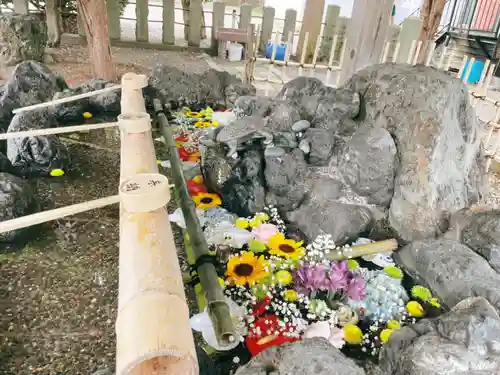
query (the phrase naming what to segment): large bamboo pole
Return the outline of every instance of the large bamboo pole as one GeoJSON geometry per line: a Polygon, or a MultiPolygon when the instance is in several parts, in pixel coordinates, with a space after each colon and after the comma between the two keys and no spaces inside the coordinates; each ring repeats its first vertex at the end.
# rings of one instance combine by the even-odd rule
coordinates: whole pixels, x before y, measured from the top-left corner
{"type": "MultiPolygon", "coordinates": [[[[208,251],[209,247],[205,238],[196,213],[196,209],[189,193],[182,170],[182,166],[173,136],[167,118],[163,112],[163,105],[158,99],[154,99],[154,106],[166,145],[168,149],[172,178],[176,188],[176,197],[181,208],[186,222],[186,228],[192,250],[197,261],[201,259],[207,259],[208,251]]],[[[234,327],[229,308],[219,283],[217,273],[214,264],[200,261],[196,266],[197,273],[202,287],[206,297],[207,306],[207,310],[212,322],[217,340],[220,346],[226,346],[234,342],[237,338],[234,327]]]]}
{"type": "Polygon", "coordinates": [[[133,73],[127,73],[122,76],[121,84],[122,83],[121,112],[122,114],[126,114],[142,112],[146,112],[145,101],[142,93],[142,89],[148,85],[148,77],[145,75],[140,75],[133,73]]]}
{"type": "Polygon", "coordinates": [[[138,173],[158,173],[158,166],[153,141],[151,127],[151,119],[149,113],[143,112],[141,113],[121,114],[118,118],[118,122],[121,133],[121,149],[120,172],[120,177],[121,181],[130,177],[138,173]]]}
{"type": "Polygon", "coordinates": [[[117,348],[116,357],[116,375],[194,375],[199,373],[194,342],[189,322],[189,311],[185,296],[182,275],[166,207],[170,199],[169,185],[167,177],[156,173],[142,173],[123,181],[120,186],[120,196],[123,208],[120,223],[120,242],[118,311],[116,325],[117,348]]]}

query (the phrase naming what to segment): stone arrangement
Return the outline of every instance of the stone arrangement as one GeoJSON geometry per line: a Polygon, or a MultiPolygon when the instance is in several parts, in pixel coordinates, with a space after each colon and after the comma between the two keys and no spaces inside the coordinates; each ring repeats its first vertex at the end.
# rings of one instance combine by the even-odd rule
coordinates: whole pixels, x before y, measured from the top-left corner
{"type": "MultiPolygon", "coordinates": [[[[497,374],[500,367],[500,274],[500,211],[477,207],[487,188],[478,121],[470,105],[467,90],[459,80],[430,67],[384,64],[360,70],[342,87],[334,89],[313,78],[300,77],[287,83],[275,99],[255,96],[255,90],[227,73],[212,71],[192,75],[159,64],[151,73],[149,85],[144,92],[148,103],[160,96],[168,109],[188,185],[209,245],[214,252],[223,287],[241,339],[229,347],[219,347],[206,312],[193,313],[191,323],[210,347],[218,350],[237,374],[375,374],[380,375],[497,374]],[[335,260],[331,254],[348,253],[352,246],[395,237],[401,246],[396,252],[348,260],[335,260]]],[[[0,92],[0,130],[6,132],[62,126],[120,112],[119,91],[41,110],[11,115],[15,108],[103,88],[111,83],[97,79],[73,89],[41,63],[26,61],[18,65],[0,92]]],[[[58,136],[37,136],[4,141],[0,155],[0,221],[38,211],[30,178],[53,178],[53,171],[71,172],[71,154],[58,136]]],[[[186,225],[178,209],[169,216],[181,229],[186,225]]],[[[13,241],[25,234],[19,231],[2,235],[0,241],[13,241]]],[[[202,370],[214,372],[207,364],[202,370]]],[[[211,363],[201,352],[203,362],[211,363]]]]}

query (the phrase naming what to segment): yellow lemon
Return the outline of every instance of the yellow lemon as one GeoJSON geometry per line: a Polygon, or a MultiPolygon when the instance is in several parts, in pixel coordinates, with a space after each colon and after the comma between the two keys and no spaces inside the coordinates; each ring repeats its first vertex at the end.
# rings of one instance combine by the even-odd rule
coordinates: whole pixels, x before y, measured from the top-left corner
{"type": "Polygon", "coordinates": [[[89,119],[93,117],[93,115],[89,112],[85,112],[82,114],[85,119],[89,119]]]}
{"type": "Polygon", "coordinates": [[[360,328],[357,326],[353,324],[347,324],[345,325],[344,326],[344,341],[349,344],[356,345],[360,345],[363,341],[363,334],[360,328]]]}
{"type": "Polygon", "coordinates": [[[387,322],[387,326],[389,329],[396,330],[401,328],[401,323],[395,320],[390,320],[387,322]]]}
{"type": "Polygon", "coordinates": [[[356,260],[352,259],[351,259],[347,261],[347,266],[349,270],[353,270],[359,268],[359,264],[356,260]]]}
{"type": "Polygon", "coordinates": [[[388,266],[384,268],[384,272],[389,276],[392,278],[398,279],[402,279],[403,278],[403,274],[401,270],[398,268],[394,266],[388,266]]]}
{"type": "Polygon", "coordinates": [[[424,316],[424,310],[420,303],[419,303],[416,301],[412,301],[408,302],[406,307],[408,312],[410,316],[415,317],[420,317],[424,316]]]}
{"type": "Polygon", "coordinates": [[[298,297],[297,292],[294,290],[290,289],[283,291],[283,297],[286,301],[291,302],[297,301],[298,297]]]}
{"type": "Polygon", "coordinates": [[[385,329],[381,331],[380,335],[380,339],[382,343],[386,343],[389,339],[393,332],[393,330],[391,329],[385,329]]]}
{"type": "Polygon", "coordinates": [[[245,218],[238,218],[235,223],[236,227],[242,229],[246,229],[248,228],[250,224],[249,225],[249,220],[245,218]]]}
{"type": "Polygon", "coordinates": [[[264,252],[267,248],[267,247],[262,241],[254,239],[255,240],[251,240],[248,242],[248,246],[249,250],[255,253],[257,253],[264,252]]]}
{"type": "Polygon", "coordinates": [[[267,214],[263,212],[259,213],[258,214],[257,212],[256,217],[258,217],[263,221],[268,221],[269,219],[269,218],[268,214],[267,214]]]}
{"type": "Polygon", "coordinates": [[[61,169],[54,169],[50,171],[50,176],[55,177],[59,177],[64,175],[66,173],[61,169]]]}
{"type": "Polygon", "coordinates": [[[255,217],[249,221],[249,224],[251,228],[257,227],[261,225],[263,221],[262,220],[260,217],[257,216],[255,217]]]}
{"type": "Polygon", "coordinates": [[[290,272],[285,270],[280,270],[282,271],[278,271],[275,275],[278,281],[279,282],[283,285],[285,286],[290,284],[293,280],[293,278],[290,272]]]}

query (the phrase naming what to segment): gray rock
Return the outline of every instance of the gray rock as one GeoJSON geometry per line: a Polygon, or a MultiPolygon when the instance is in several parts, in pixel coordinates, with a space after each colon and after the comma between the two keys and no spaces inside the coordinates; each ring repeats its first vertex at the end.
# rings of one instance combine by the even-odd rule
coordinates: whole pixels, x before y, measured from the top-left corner
{"type": "Polygon", "coordinates": [[[412,242],[395,253],[394,259],[411,277],[429,287],[436,297],[440,299],[445,306],[452,307],[462,300],[470,297],[483,296],[498,309],[500,308],[500,275],[491,268],[487,261],[466,246],[450,239],[429,240],[412,242]]]}
{"type": "Polygon", "coordinates": [[[491,209],[487,210],[465,209],[458,212],[452,216],[452,222],[450,230],[447,236],[450,238],[454,238],[464,244],[487,260],[493,269],[500,273],[500,210],[495,210],[491,209]]]}
{"type": "Polygon", "coordinates": [[[219,71],[211,69],[200,74],[185,72],[169,65],[157,64],[150,73],[149,86],[145,91],[148,101],[151,102],[157,96],[169,107],[174,108],[196,104],[215,106],[220,106],[226,108],[232,107],[237,98],[241,96],[251,95],[255,95],[256,90],[253,86],[242,83],[238,78],[224,71],[219,71]]]}
{"type": "Polygon", "coordinates": [[[307,339],[270,348],[261,353],[254,358],[246,365],[240,368],[236,371],[235,375],[290,375],[294,374],[309,375],[364,375],[365,373],[363,369],[356,365],[354,361],[348,358],[324,339],[320,338],[307,339]]]}
{"type": "MultiPolygon", "coordinates": [[[[103,113],[120,113],[121,109],[121,90],[113,90],[93,96],[89,98],[89,103],[92,112],[103,113]]],[[[80,93],[85,93],[100,90],[114,85],[113,83],[102,79],[92,79],[92,80],[78,87],[77,90],[80,93]]]]}
{"type": "Polygon", "coordinates": [[[273,142],[275,146],[289,149],[292,148],[296,148],[298,145],[297,138],[295,134],[291,132],[282,132],[274,135],[273,140],[273,142]]]}
{"type": "Polygon", "coordinates": [[[317,109],[320,101],[322,97],[321,95],[313,95],[311,96],[306,96],[302,97],[298,105],[298,107],[301,119],[309,121],[312,121],[316,115],[317,109]]]}
{"type": "Polygon", "coordinates": [[[284,84],[282,88],[275,98],[275,100],[287,100],[291,103],[298,105],[304,97],[309,97],[315,95],[323,95],[327,89],[323,82],[317,78],[313,77],[300,76],[291,80],[284,84]]]}
{"type": "Polygon", "coordinates": [[[104,369],[102,369],[98,370],[91,374],[92,375],[115,375],[114,372],[106,368],[104,369]]]}
{"type": "Polygon", "coordinates": [[[473,297],[460,302],[449,312],[433,320],[423,320],[414,325],[404,327],[394,332],[387,343],[383,345],[379,358],[380,365],[383,375],[437,375],[441,374],[454,375],[496,375],[500,366],[500,318],[497,311],[484,297],[473,297]]]}
{"type": "Polygon", "coordinates": [[[319,234],[328,234],[332,235],[332,240],[337,244],[343,244],[358,237],[360,233],[369,229],[373,221],[372,214],[369,208],[361,205],[342,203],[338,201],[330,200],[316,200],[310,199],[300,205],[299,209],[287,213],[286,217],[291,223],[299,228],[307,237],[309,241],[314,240],[319,234]]]}
{"type": "Polygon", "coordinates": [[[481,157],[480,129],[473,109],[470,104],[467,87],[458,79],[432,67],[403,65],[388,63],[365,68],[353,75],[344,87],[351,91],[360,93],[363,98],[363,110],[355,122],[342,123],[338,131],[343,134],[353,134],[359,127],[383,127],[392,135],[397,147],[399,162],[394,183],[395,189],[389,212],[389,223],[404,241],[410,241],[440,234],[447,229],[446,221],[449,214],[479,201],[486,191],[486,177],[484,161],[481,157]]]}
{"type": "Polygon", "coordinates": [[[43,64],[33,61],[24,61],[17,65],[8,79],[4,87],[3,93],[0,98],[0,131],[6,131],[9,125],[10,121],[14,116],[11,112],[16,108],[33,105],[51,100],[56,92],[62,91],[68,88],[64,80],[55,74],[43,64]]]}
{"type": "Polygon", "coordinates": [[[311,150],[311,148],[309,140],[305,139],[302,139],[299,144],[298,146],[300,150],[302,150],[305,154],[309,154],[311,150]]]}
{"type": "Polygon", "coordinates": [[[281,147],[269,146],[270,147],[266,147],[264,151],[264,155],[266,158],[269,157],[273,158],[280,157],[284,156],[286,153],[285,149],[281,147]]]}
{"type": "MultiPolygon", "coordinates": [[[[10,174],[1,172],[0,175],[0,222],[14,219],[37,212],[39,208],[34,196],[34,192],[30,184],[27,180],[15,176],[10,174]]],[[[27,233],[33,229],[31,228],[24,228],[18,230],[2,233],[0,235],[0,242],[11,242],[26,236],[27,233]]]]}
{"type": "Polygon", "coordinates": [[[254,115],[264,117],[268,116],[271,112],[273,105],[273,101],[271,98],[263,96],[241,96],[237,98],[234,104],[233,110],[237,115],[239,117],[246,116],[250,116],[254,115]]]}
{"type": "Polygon", "coordinates": [[[310,128],[311,125],[309,121],[305,120],[300,120],[295,123],[292,126],[291,130],[294,132],[302,132],[309,128],[310,128]]]}
{"type": "Polygon", "coordinates": [[[233,140],[236,140],[240,143],[247,141],[255,137],[257,133],[264,129],[266,124],[265,119],[259,116],[246,116],[242,118],[238,119],[231,123],[231,125],[223,127],[216,135],[216,141],[220,143],[226,143],[233,140]]]}
{"type": "MultiPolygon", "coordinates": [[[[7,139],[7,156],[15,168],[19,170],[22,175],[27,176],[48,176],[51,171],[55,169],[61,169],[66,172],[70,164],[70,156],[67,147],[59,139],[56,135],[41,135],[37,136],[19,137],[7,139]]],[[[20,113],[15,115],[8,128],[8,132],[16,132],[37,129],[51,128],[58,127],[58,123],[50,108],[35,110],[20,113]]]]}
{"type": "Polygon", "coordinates": [[[353,137],[346,142],[344,149],[340,155],[339,170],[345,182],[357,193],[368,198],[368,203],[384,206],[388,205],[392,197],[394,188],[394,179],[397,160],[397,152],[395,144],[391,136],[385,129],[377,128],[371,129],[361,129],[355,133],[353,137]]]}
{"type": "Polygon", "coordinates": [[[309,143],[310,147],[309,160],[310,164],[319,166],[328,164],[331,157],[334,149],[334,145],[335,141],[333,132],[324,129],[310,128],[304,132],[304,137],[309,143]]]}
{"type": "Polygon", "coordinates": [[[312,121],[312,126],[318,128],[326,129],[344,135],[342,123],[346,120],[355,118],[359,114],[360,106],[360,97],[357,92],[344,88],[339,88],[320,98],[317,105],[315,115],[312,121]]]}
{"type": "Polygon", "coordinates": [[[46,23],[41,17],[34,15],[12,14],[0,14],[0,66],[12,66],[26,60],[33,60],[42,62],[46,45],[48,40],[46,23]]]}
{"type": "Polygon", "coordinates": [[[209,191],[220,193],[224,184],[225,184],[230,177],[234,163],[234,161],[225,157],[225,150],[222,145],[218,145],[214,147],[203,148],[202,156],[203,154],[201,168],[205,184],[209,191]]]}
{"type": "Polygon", "coordinates": [[[277,103],[273,108],[267,120],[267,124],[266,128],[274,133],[283,131],[288,132],[292,131],[292,127],[296,122],[300,120],[300,116],[298,111],[292,104],[285,102],[277,103]]]}
{"type": "Polygon", "coordinates": [[[295,209],[303,200],[308,190],[305,184],[305,180],[308,172],[307,164],[304,158],[304,153],[298,149],[294,149],[290,152],[280,156],[266,155],[265,162],[265,168],[264,173],[266,184],[270,192],[277,196],[280,202],[286,202],[286,206],[280,205],[278,208],[286,210],[295,209]]]}

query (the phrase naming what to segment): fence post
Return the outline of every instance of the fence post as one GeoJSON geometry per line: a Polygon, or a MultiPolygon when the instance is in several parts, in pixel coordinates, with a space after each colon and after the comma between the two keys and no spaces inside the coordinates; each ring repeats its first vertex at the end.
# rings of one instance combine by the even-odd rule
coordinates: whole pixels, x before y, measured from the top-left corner
{"type": "Polygon", "coordinates": [[[287,9],[285,13],[285,18],[282,37],[281,39],[284,43],[289,41],[288,39],[291,32],[292,37],[290,41],[293,45],[294,38],[296,26],[297,15],[297,11],[294,9],[287,9]]]}
{"type": "Polygon", "coordinates": [[[242,29],[247,29],[251,22],[252,12],[252,5],[250,4],[242,4],[240,8],[239,28],[242,29]]]}
{"type": "Polygon", "coordinates": [[[203,15],[202,6],[201,0],[191,0],[190,3],[190,9],[189,7],[190,17],[188,39],[188,45],[193,46],[200,47],[201,35],[202,19],[203,15]]]}
{"type": "Polygon", "coordinates": [[[393,61],[394,56],[397,51],[396,50],[397,45],[401,28],[399,25],[391,25],[388,32],[387,37],[387,43],[389,43],[388,52],[386,61],[393,61]]]}
{"type": "Polygon", "coordinates": [[[326,17],[326,21],[323,32],[323,37],[320,49],[321,55],[325,57],[330,56],[331,49],[332,47],[333,39],[339,28],[339,22],[340,6],[328,5],[326,17]]]}
{"type": "Polygon", "coordinates": [[[377,1],[367,0],[355,0],[353,6],[352,18],[349,24],[347,35],[347,43],[345,53],[340,72],[340,84],[345,83],[350,76],[360,69],[375,63],[379,63],[382,56],[390,23],[391,11],[394,4],[394,0],[381,0],[377,1]]]}
{"type": "Polygon", "coordinates": [[[306,0],[306,3],[304,11],[297,49],[297,56],[305,56],[305,62],[308,58],[308,57],[313,54],[317,39],[321,32],[321,27],[325,5],[325,0],[306,0]],[[306,33],[308,35],[308,39],[307,43],[304,42],[306,33]],[[303,53],[304,46],[306,49],[305,55],[303,53]]]}
{"type": "Polygon", "coordinates": [[[218,28],[224,28],[225,10],[225,3],[220,1],[213,2],[212,25],[212,31],[211,48],[215,51],[218,47],[218,43],[216,39],[217,33],[218,28]]]}
{"type": "Polygon", "coordinates": [[[399,52],[396,61],[398,63],[406,63],[408,58],[409,53],[411,52],[412,46],[413,41],[418,40],[422,23],[421,18],[413,17],[407,17],[402,24],[401,30],[399,36],[399,52]]]}
{"type": "Polygon", "coordinates": [[[165,44],[175,45],[175,0],[162,0],[162,42],[165,44]]]}
{"type": "Polygon", "coordinates": [[[29,14],[28,0],[14,0],[13,4],[14,6],[14,13],[19,14],[25,14],[25,15],[29,14]]]}
{"type": "Polygon", "coordinates": [[[263,11],[263,15],[260,40],[258,43],[257,50],[261,52],[265,52],[268,44],[271,38],[273,29],[275,13],[275,8],[271,7],[264,7],[263,11]]]}
{"type": "Polygon", "coordinates": [[[106,0],[106,5],[108,16],[108,25],[109,35],[110,39],[115,40],[119,40],[121,36],[120,25],[120,16],[119,5],[118,0],[106,0]]]}
{"type": "Polygon", "coordinates": [[[136,37],[136,41],[144,42],[148,42],[149,38],[148,18],[149,10],[148,4],[148,0],[136,0],[136,31],[135,29],[136,37]]]}

